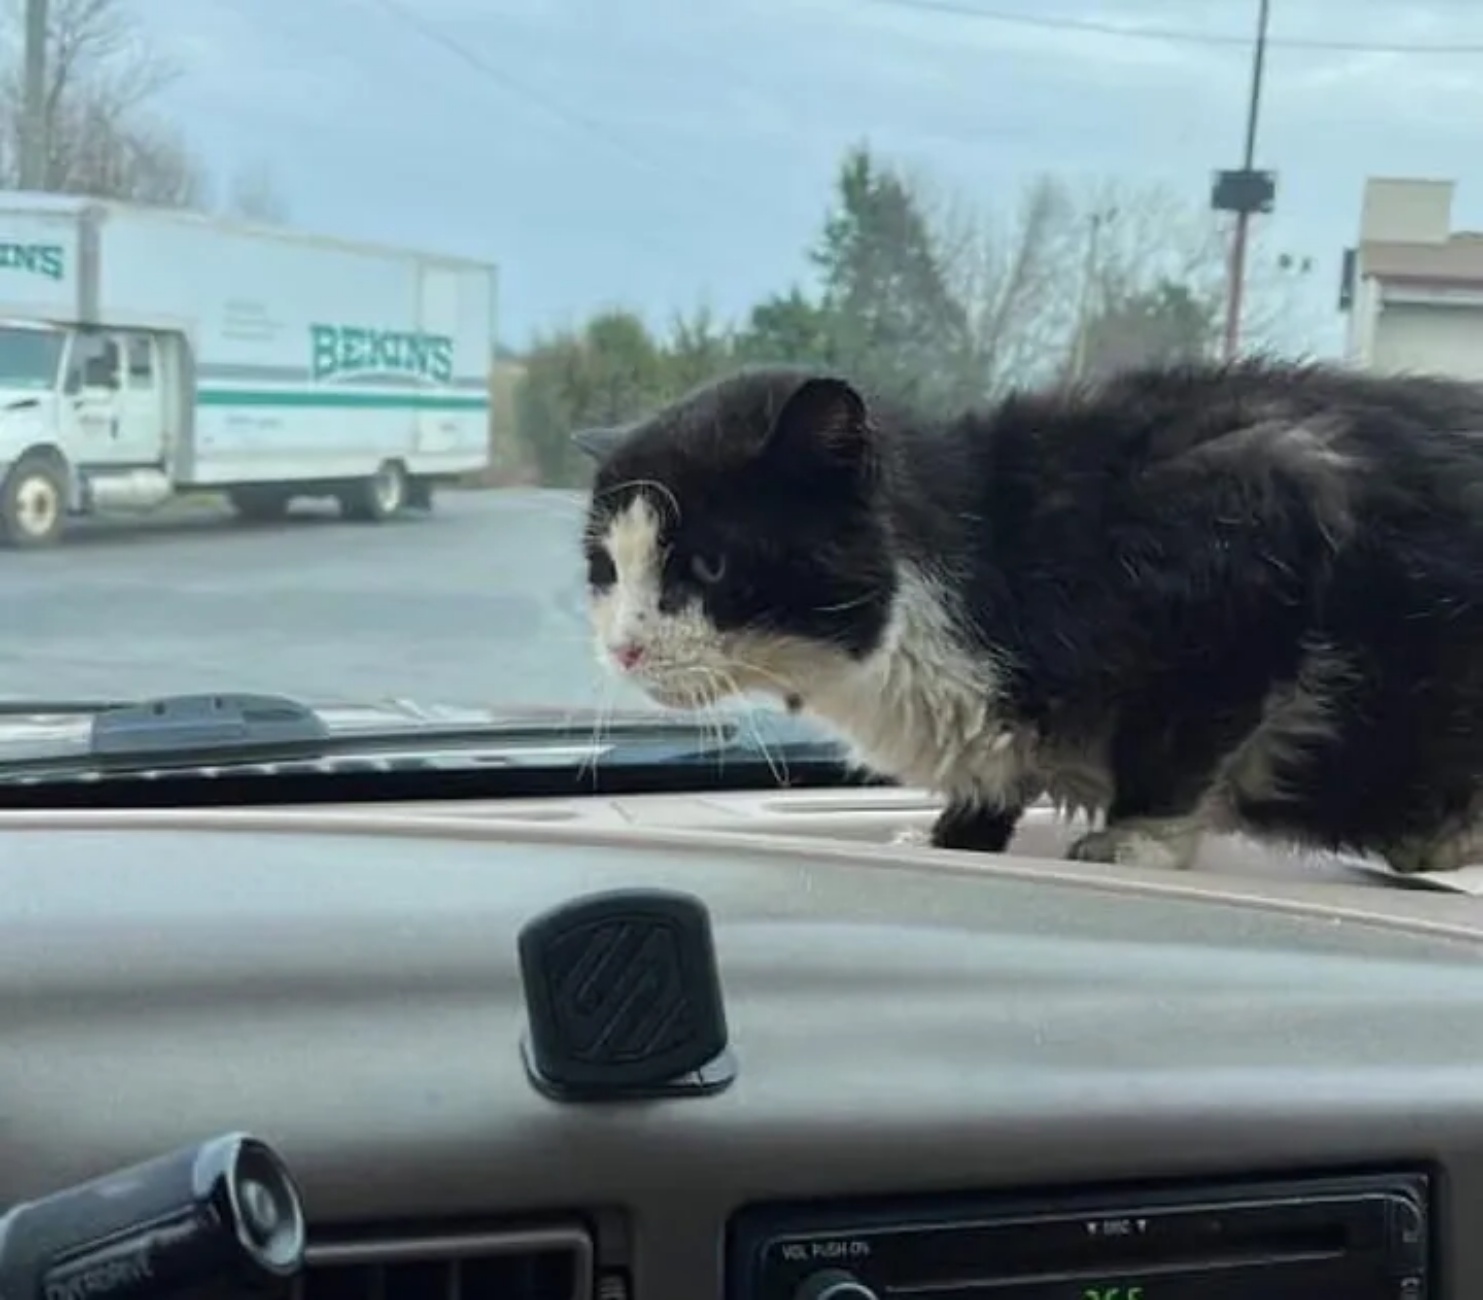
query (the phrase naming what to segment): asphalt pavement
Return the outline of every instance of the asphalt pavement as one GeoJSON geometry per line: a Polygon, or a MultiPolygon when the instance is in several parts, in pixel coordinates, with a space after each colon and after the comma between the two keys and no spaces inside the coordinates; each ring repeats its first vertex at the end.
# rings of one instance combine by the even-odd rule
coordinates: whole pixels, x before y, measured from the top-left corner
{"type": "Polygon", "coordinates": [[[216,509],[172,514],[169,518],[86,523],[54,549],[33,553],[0,552],[0,598],[8,626],[0,641],[0,697],[135,697],[169,692],[244,690],[286,693],[312,701],[378,701],[391,698],[466,705],[585,705],[635,701],[615,690],[596,665],[583,613],[583,572],[577,543],[582,503],[577,494],[526,490],[442,493],[433,512],[374,525],[344,522],[333,510],[305,506],[281,524],[245,525],[216,509]]]}

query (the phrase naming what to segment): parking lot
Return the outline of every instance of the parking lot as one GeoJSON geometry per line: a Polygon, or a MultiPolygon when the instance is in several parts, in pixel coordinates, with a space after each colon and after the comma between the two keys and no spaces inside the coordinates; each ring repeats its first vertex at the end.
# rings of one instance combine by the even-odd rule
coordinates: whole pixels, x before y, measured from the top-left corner
{"type": "Polygon", "coordinates": [[[312,700],[377,700],[393,696],[443,703],[585,705],[600,702],[607,688],[594,661],[583,618],[582,568],[577,545],[581,500],[571,493],[509,490],[443,494],[432,516],[412,515],[380,526],[343,523],[333,509],[307,509],[282,524],[245,526],[219,510],[179,511],[164,519],[84,524],[55,550],[0,554],[0,584],[7,627],[0,645],[0,692],[9,697],[126,697],[189,690],[273,690],[312,700]]]}

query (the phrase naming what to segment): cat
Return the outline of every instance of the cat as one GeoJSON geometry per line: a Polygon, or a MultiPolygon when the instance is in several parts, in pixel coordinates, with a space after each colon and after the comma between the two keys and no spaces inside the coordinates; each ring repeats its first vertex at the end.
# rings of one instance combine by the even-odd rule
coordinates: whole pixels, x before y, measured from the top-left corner
{"type": "Polygon", "coordinates": [[[1142,368],[1069,391],[1026,391],[950,419],[924,419],[835,374],[788,367],[743,368],[627,426],[577,436],[597,465],[583,532],[590,614],[601,659],[665,707],[698,708],[737,693],[770,693],[832,726],[870,770],[943,797],[929,840],[938,847],[1004,852],[1028,803],[1042,798],[1092,819],[1068,856],[1083,861],[1184,869],[1207,832],[1239,832],[1294,847],[1374,855],[1407,874],[1483,862],[1483,387],[1433,376],[1388,377],[1319,364],[1258,360],[1142,368]]]}

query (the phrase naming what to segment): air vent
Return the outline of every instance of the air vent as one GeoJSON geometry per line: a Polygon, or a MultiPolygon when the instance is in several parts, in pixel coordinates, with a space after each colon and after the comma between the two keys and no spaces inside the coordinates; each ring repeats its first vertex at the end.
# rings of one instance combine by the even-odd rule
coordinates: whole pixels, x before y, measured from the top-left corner
{"type": "Polygon", "coordinates": [[[593,1300],[593,1248],[589,1232],[578,1223],[479,1233],[415,1236],[310,1244],[306,1270],[295,1288],[293,1300],[593,1300]]]}

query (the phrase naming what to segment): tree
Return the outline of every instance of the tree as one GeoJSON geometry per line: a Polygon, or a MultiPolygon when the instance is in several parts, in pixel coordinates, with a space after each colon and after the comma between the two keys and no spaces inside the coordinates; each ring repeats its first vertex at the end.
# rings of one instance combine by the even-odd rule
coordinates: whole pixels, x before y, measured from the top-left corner
{"type": "Polygon", "coordinates": [[[735,355],[735,347],[732,335],[716,321],[711,309],[703,307],[689,316],[676,316],[668,343],[662,346],[664,376],[663,387],[668,392],[681,392],[701,384],[719,375],[732,366],[735,355]]]}
{"type": "Polygon", "coordinates": [[[950,290],[926,214],[905,178],[892,168],[880,165],[863,146],[849,151],[838,172],[835,208],[827,218],[821,240],[810,256],[822,278],[820,306],[839,361],[887,393],[930,407],[945,406],[959,398],[956,361],[964,346],[968,324],[961,303],[950,290]]]}
{"type": "Polygon", "coordinates": [[[248,221],[271,223],[282,223],[288,220],[288,208],[267,164],[257,163],[241,170],[234,176],[228,190],[226,210],[229,214],[248,221]]]}
{"type": "MultiPolygon", "coordinates": [[[[174,78],[177,71],[153,52],[138,21],[121,0],[49,0],[46,83],[44,89],[44,188],[53,192],[94,195],[172,206],[198,206],[204,197],[204,171],[178,134],[150,114],[148,105],[174,78]]],[[[13,187],[18,183],[24,124],[24,0],[7,0],[3,59],[0,63],[0,185],[13,187]]]]}
{"type": "MultiPolygon", "coordinates": [[[[935,205],[934,229],[948,279],[960,292],[969,323],[968,365],[982,397],[993,398],[1012,386],[1046,383],[1127,363],[1135,356],[1162,352],[1154,343],[1173,317],[1198,330],[1203,351],[1213,354],[1225,298],[1229,234],[1221,217],[1165,186],[1111,179],[1077,189],[1050,175],[1030,182],[1012,219],[959,202],[935,205]],[[1136,324],[1142,343],[1115,338],[1119,324],[1136,324]],[[1102,357],[1089,369],[1090,351],[1102,357]]],[[[1297,280],[1264,251],[1264,233],[1259,227],[1249,262],[1243,342],[1251,350],[1292,351],[1297,280]]]]}
{"type": "Polygon", "coordinates": [[[591,464],[572,444],[572,434],[584,428],[613,425],[636,417],[674,394],[674,384],[666,370],[666,354],[639,317],[626,311],[607,311],[591,319],[581,331],[565,331],[539,342],[528,352],[515,402],[519,441],[545,486],[567,486],[584,482],[590,474],[591,464]]]}
{"type": "Polygon", "coordinates": [[[784,363],[829,367],[838,364],[840,350],[835,317],[830,310],[806,297],[796,285],[785,295],[775,295],[753,307],[746,323],[735,339],[734,350],[740,359],[757,364],[784,363]]]}
{"type": "Polygon", "coordinates": [[[1012,387],[1045,382],[1055,377],[1075,327],[1078,305],[1076,277],[1081,260],[1078,232],[1085,220],[1078,199],[1064,182],[1046,175],[1031,181],[1010,213],[979,208],[956,196],[940,201],[924,191],[921,202],[930,212],[943,272],[959,297],[966,324],[957,364],[964,396],[971,401],[991,401],[1012,387]]]}
{"type": "Polygon", "coordinates": [[[1137,366],[1188,361],[1214,356],[1220,333],[1221,300],[1197,292],[1188,284],[1162,278],[1152,289],[1132,291],[1112,301],[1086,323],[1080,342],[1078,376],[1094,381],[1137,366]]]}
{"type": "MultiPolygon", "coordinates": [[[[520,435],[541,481],[554,485],[582,482],[591,467],[571,449],[570,433],[583,426],[626,420],[739,363],[790,363],[839,370],[933,412],[994,400],[1012,388],[1105,375],[1135,364],[1216,354],[1224,305],[1228,234],[1219,217],[1168,188],[1111,181],[1080,188],[1049,174],[1030,181],[1013,206],[986,208],[935,193],[930,178],[913,177],[857,146],[842,161],[821,235],[808,254],[814,279],[757,303],[734,330],[704,311],[677,319],[668,337],[652,335],[631,312],[603,312],[585,327],[540,342],[527,356],[518,395],[520,435]]],[[[1304,338],[1295,304],[1302,282],[1298,263],[1269,254],[1259,226],[1250,259],[1243,343],[1251,350],[1291,352],[1304,338]]]]}

